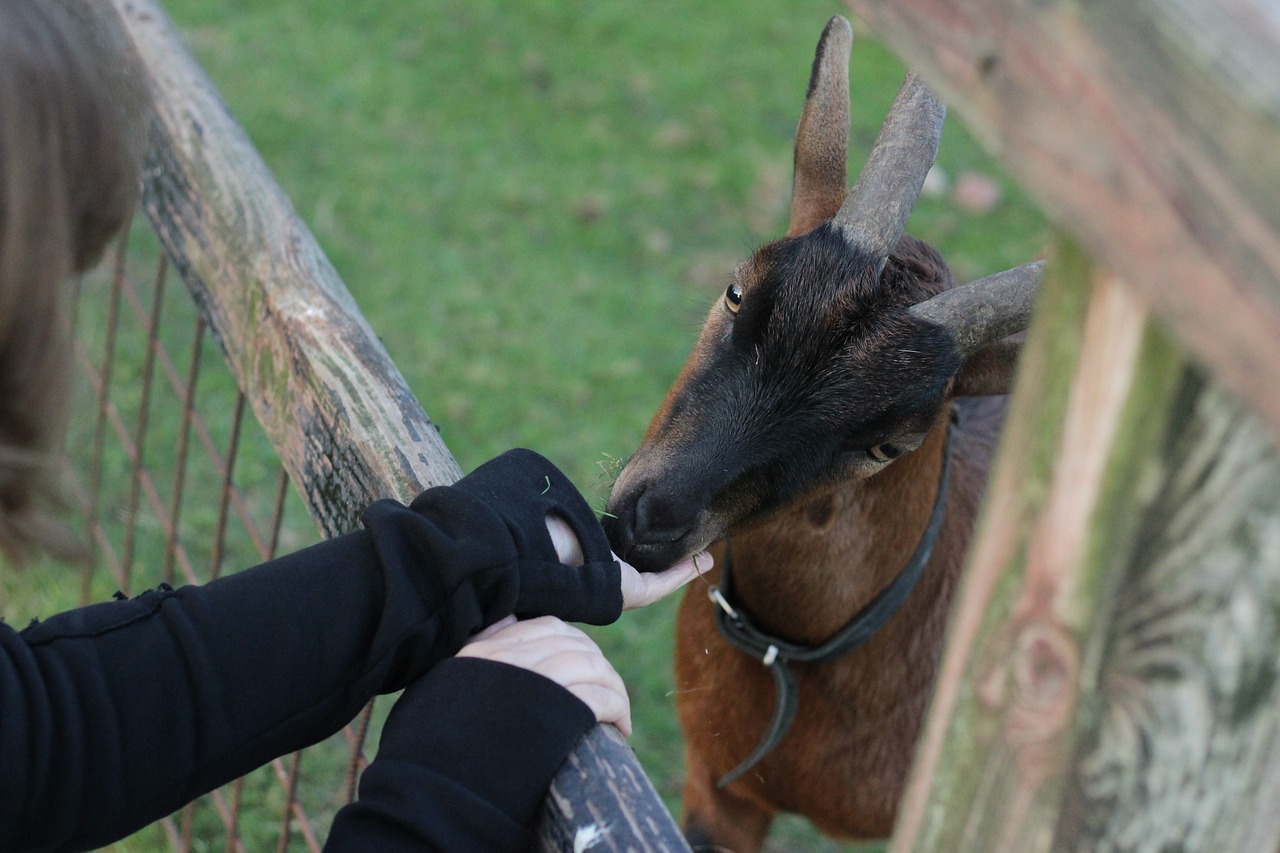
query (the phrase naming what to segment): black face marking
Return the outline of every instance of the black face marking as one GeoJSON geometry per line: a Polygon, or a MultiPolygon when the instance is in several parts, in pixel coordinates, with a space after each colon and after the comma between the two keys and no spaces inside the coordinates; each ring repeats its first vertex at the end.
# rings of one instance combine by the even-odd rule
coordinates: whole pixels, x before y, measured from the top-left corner
{"type": "Polygon", "coordinates": [[[925,432],[937,416],[947,383],[960,364],[946,335],[906,314],[904,309],[940,290],[948,275],[933,251],[911,240],[906,257],[893,259],[882,275],[876,275],[875,260],[850,250],[842,236],[827,225],[805,235],[769,244],[758,252],[752,263],[755,276],[724,341],[708,349],[670,405],[662,429],[678,446],[681,487],[713,507],[749,507],[752,516],[777,508],[815,485],[840,476],[844,454],[867,452],[906,432],[925,432]]]}
{"type": "Polygon", "coordinates": [[[872,451],[925,432],[936,422],[950,381],[961,363],[948,332],[912,316],[905,310],[950,285],[951,276],[935,251],[905,236],[881,273],[875,259],[855,250],[828,223],[804,235],[767,244],[738,270],[742,296],[736,315],[712,313],[693,356],[611,499],[605,528],[617,552],[638,568],[657,571],[737,526],[757,519],[824,485],[850,477],[871,475],[879,463],[872,451]]]}

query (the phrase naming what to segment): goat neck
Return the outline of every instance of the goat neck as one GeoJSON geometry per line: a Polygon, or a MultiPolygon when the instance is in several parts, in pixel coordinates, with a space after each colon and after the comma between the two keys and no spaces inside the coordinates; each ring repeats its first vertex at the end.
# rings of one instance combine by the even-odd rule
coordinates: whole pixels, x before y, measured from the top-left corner
{"type": "Polygon", "coordinates": [[[730,531],[733,586],[736,601],[749,612],[761,628],[798,643],[817,644],[829,638],[899,574],[921,540],[936,496],[946,434],[947,413],[945,409],[939,422],[919,448],[872,477],[841,482],[809,495],[759,522],[730,531]]]}

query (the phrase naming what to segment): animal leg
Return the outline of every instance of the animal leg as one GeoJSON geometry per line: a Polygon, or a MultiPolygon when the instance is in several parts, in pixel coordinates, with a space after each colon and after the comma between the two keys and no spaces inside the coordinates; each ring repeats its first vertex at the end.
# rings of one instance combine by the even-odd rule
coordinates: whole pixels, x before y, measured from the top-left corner
{"type": "Polygon", "coordinates": [[[773,814],[748,801],[716,787],[714,777],[690,755],[688,772],[683,790],[684,819],[683,830],[694,853],[756,853],[760,850],[773,818],[773,814]]]}

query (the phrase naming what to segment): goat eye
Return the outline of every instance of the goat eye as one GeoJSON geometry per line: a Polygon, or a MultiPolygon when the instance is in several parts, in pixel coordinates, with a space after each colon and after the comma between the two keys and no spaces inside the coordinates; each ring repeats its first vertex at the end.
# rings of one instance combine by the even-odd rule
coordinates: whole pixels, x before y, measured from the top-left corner
{"type": "Polygon", "coordinates": [[[875,460],[882,463],[887,463],[900,456],[902,451],[899,447],[889,443],[883,443],[872,447],[867,451],[868,455],[875,460]]]}
{"type": "Polygon", "coordinates": [[[725,304],[730,313],[737,314],[740,308],[743,296],[742,288],[735,283],[729,285],[725,293],[725,304]]]}

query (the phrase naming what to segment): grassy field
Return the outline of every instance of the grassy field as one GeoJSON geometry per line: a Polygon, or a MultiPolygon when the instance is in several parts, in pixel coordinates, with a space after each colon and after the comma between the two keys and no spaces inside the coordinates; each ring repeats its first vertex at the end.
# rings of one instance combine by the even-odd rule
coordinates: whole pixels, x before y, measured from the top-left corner
{"type": "MultiPolygon", "coordinates": [[[[724,288],[736,260],[783,230],[790,192],[791,141],[818,34],[838,5],[828,2],[693,4],[659,0],[650,3],[466,2],[171,0],[170,13],[327,253],[465,470],[514,445],[534,447],[562,466],[599,507],[607,494],[609,460],[630,454],[687,353],[707,307],[724,288]]],[[[962,279],[982,275],[1035,257],[1046,236],[1037,211],[979,150],[953,116],[944,136],[938,164],[953,180],[968,172],[993,179],[999,196],[974,208],[945,190],[921,201],[909,229],[938,246],[962,279]]],[[[672,708],[669,651],[673,608],[669,601],[595,633],[635,692],[636,751],[664,795],[675,806],[681,774],[679,737],[672,708]]],[[[862,35],[854,47],[851,169],[861,164],[902,77],[900,63],[862,35]]],[[[1,600],[11,621],[55,606],[53,569],[5,579],[1,600]]],[[[834,850],[793,821],[777,833],[779,849],[834,850]]]]}

